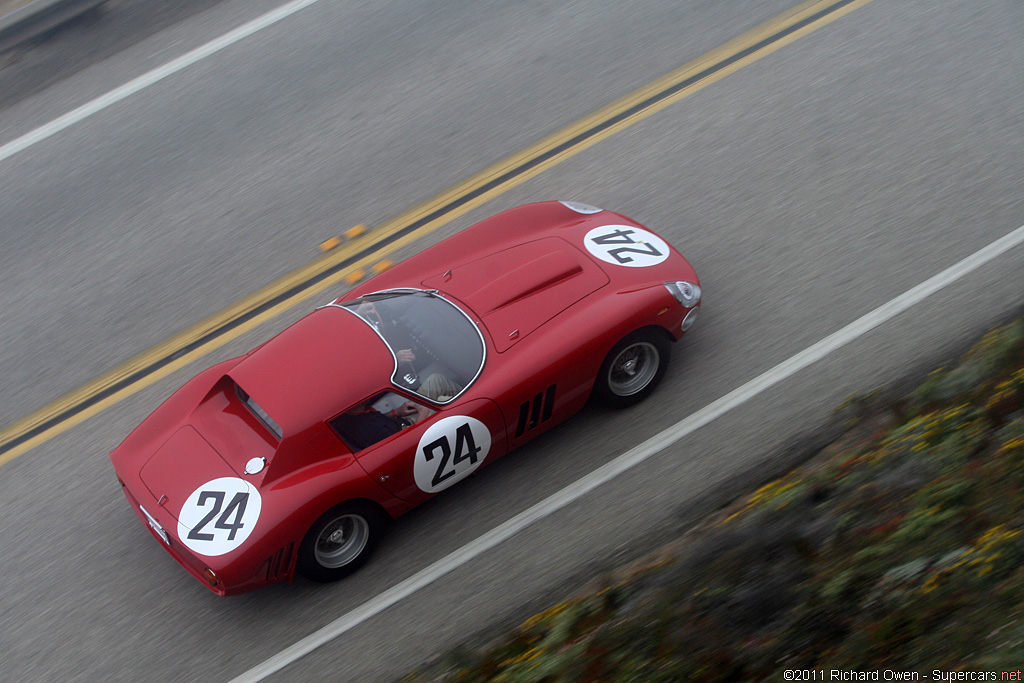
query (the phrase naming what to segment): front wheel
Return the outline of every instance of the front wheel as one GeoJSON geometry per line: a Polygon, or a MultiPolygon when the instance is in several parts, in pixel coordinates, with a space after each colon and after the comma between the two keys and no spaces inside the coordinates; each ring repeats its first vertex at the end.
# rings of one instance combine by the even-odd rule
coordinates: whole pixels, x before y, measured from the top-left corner
{"type": "Polygon", "coordinates": [[[622,408],[636,404],[652,393],[666,372],[671,350],[670,343],[665,334],[656,329],[640,329],[628,335],[617,343],[604,360],[595,383],[594,394],[599,401],[611,407],[622,408]]]}
{"type": "Polygon", "coordinates": [[[366,563],[376,546],[383,531],[383,521],[380,513],[370,505],[359,503],[345,503],[332,509],[319,518],[309,530],[300,546],[297,562],[297,571],[310,580],[321,582],[336,581],[354,572],[366,563]]]}

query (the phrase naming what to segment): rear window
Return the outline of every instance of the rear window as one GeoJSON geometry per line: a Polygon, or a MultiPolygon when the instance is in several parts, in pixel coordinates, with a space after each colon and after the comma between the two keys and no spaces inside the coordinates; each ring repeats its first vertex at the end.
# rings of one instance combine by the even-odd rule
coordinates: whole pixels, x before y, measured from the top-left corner
{"type": "Polygon", "coordinates": [[[276,438],[281,441],[283,433],[280,427],[259,404],[240,387],[236,384],[236,390],[239,397],[243,403],[276,438]]]}

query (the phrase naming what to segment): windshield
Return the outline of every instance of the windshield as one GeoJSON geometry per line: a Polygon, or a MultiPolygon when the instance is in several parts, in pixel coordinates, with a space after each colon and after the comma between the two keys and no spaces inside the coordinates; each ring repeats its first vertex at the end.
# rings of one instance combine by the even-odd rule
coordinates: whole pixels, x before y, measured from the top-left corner
{"type": "Polygon", "coordinates": [[[485,357],[485,345],[481,334],[472,320],[453,304],[431,291],[404,289],[375,293],[338,305],[354,313],[375,329],[388,346],[395,358],[396,368],[390,380],[397,386],[437,403],[446,403],[456,399],[476,378],[482,369],[485,357]]]}

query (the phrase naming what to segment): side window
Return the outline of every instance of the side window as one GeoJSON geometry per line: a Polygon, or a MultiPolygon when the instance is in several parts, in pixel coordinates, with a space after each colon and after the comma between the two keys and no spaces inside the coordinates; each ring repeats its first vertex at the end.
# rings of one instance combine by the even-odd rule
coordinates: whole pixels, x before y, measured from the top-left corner
{"type": "Polygon", "coordinates": [[[419,403],[393,392],[385,391],[353,407],[329,421],[330,426],[349,446],[353,452],[357,452],[374,444],[432,415],[435,411],[419,403]]]}

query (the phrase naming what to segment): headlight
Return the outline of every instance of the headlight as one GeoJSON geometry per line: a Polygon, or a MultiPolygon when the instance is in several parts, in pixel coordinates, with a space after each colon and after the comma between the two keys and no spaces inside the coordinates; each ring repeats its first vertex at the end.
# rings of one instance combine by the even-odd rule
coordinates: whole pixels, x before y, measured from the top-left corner
{"type": "Polygon", "coordinates": [[[690,309],[684,318],[681,324],[681,331],[685,333],[692,327],[696,320],[701,309],[696,307],[691,309],[690,309]]]}
{"type": "Polygon", "coordinates": [[[559,201],[566,207],[580,214],[594,214],[602,211],[602,209],[581,202],[569,201],[559,201]]]}
{"type": "Polygon", "coordinates": [[[695,306],[700,302],[702,294],[700,287],[693,283],[686,281],[669,281],[664,283],[665,286],[675,299],[685,308],[691,308],[695,306]]]}

